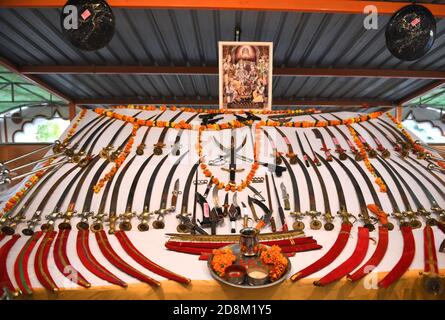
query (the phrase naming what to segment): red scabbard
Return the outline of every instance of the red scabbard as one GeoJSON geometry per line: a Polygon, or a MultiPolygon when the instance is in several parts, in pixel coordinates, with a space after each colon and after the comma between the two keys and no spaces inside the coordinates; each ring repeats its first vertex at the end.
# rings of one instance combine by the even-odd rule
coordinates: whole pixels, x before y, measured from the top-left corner
{"type": "Polygon", "coordinates": [[[5,286],[13,295],[17,295],[19,293],[12,283],[7,271],[7,259],[10,252],[12,248],[17,241],[20,237],[21,236],[17,234],[13,234],[11,239],[6,242],[0,249],[0,287],[2,290],[5,286]]]}
{"type": "Polygon", "coordinates": [[[352,274],[348,275],[348,279],[352,281],[356,281],[362,278],[372,271],[376,267],[380,264],[386,253],[388,246],[388,228],[381,226],[379,228],[379,237],[377,246],[373,254],[369,260],[359,269],[352,274]]]}
{"type": "Polygon", "coordinates": [[[438,264],[436,250],[435,242],[434,233],[431,226],[426,225],[424,229],[424,272],[426,273],[439,274],[438,264]]]}
{"type": "Polygon", "coordinates": [[[394,282],[400,278],[408,269],[412,262],[414,258],[415,252],[415,243],[414,238],[411,227],[407,226],[400,227],[402,234],[404,243],[402,255],[398,262],[394,267],[378,284],[379,287],[387,288],[394,282]]]}
{"type": "Polygon", "coordinates": [[[151,285],[159,287],[160,286],[160,282],[140,272],[136,269],[131,266],[119,257],[112,247],[108,240],[105,230],[102,230],[94,233],[99,247],[102,253],[110,263],[119,269],[131,276],[141,281],[151,285]]]}
{"type": "Polygon", "coordinates": [[[53,253],[56,266],[58,269],[66,278],[75,283],[86,288],[91,287],[91,284],[83,277],[81,273],[72,266],[67,255],[67,242],[71,229],[63,229],[58,232],[55,242],[54,249],[53,253]]]}
{"type": "Polygon", "coordinates": [[[176,281],[180,283],[189,284],[191,280],[175,273],[160,266],[149,259],[142,254],[133,244],[127,236],[124,231],[116,231],[115,234],[117,238],[121,245],[129,256],[133,258],[134,260],[147,269],[159,275],[168,279],[176,281]]]}
{"type": "Polygon", "coordinates": [[[33,289],[30,280],[28,271],[28,267],[29,257],[35,247],[35,246],[42,236],[44,231],[40,231],[33,234],[28,240],[20,251],[20,252],[16,259],[14,266],[14,272],[17,284],[20,289],[22,293],[29,295],[33,294],[33,289]]]}
{"type": "Polygon", "coordinates": [[[329,284],[340,279],[356,268],[363,260],[365,257],[368,249],[369,243],[369,229],[362,227],[358,227],[358,238],[356,246],[354,251],[352,255],[345,261],[339,266],[330,272],[319,280],[314,282],[314,285],[319,286],[324,286],[329,284]]]}
{"type": "Polygon", "coordinates": [[[36,276],[39,281],[42,285],[44,287],[48,290],[53,291],[58,291],[59,289],[50,274],[48,266],[48,258],[51,245],[56,235],[57,231],[49,231],[43,232],[44,236],[37,250],[35,259],[34,264],[36,276]]]}
{"type": "Polygon", "coordinates": [[[76,248],[79,257],[84,266],[92,273],[98,277],[113,284],[115,284],[123,287],[127,287],[127,283],[126,283],[113,274],[97,261],[93,255],[90,249],[89,244],[89,229],[85,230],[79,230],[77,236],[76,248]]]}
{"type": "Polygon", "coordinates": [[[326,254],[318,260],[309,266],[305,268],[294,274],[291,278],[292,281],[296,281],[300,279],[308,276],[324,268],[334,261],[340,254],[343,250],[349,238],[350,232],[352,225],[347,223],[341,225],[341,229],[337,238],[334,244],[326,254]]]}

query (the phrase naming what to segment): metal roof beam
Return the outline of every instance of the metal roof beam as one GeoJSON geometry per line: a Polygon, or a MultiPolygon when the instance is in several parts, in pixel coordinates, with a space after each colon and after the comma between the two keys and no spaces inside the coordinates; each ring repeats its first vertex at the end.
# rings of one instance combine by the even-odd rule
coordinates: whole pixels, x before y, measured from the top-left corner
{"type": "MultiPolygon", "coordinates": [[[[166,97],[161,99],[143,98],[103,98],[81,99],[75,100],[74,103],[78,105],[124,105],[128,104],[161,105],[172,105],[205,106],[218,105],[219,101],[216,99],[177,99],[166,97]]],[[[391,107],[395,105],[392,101],[378,101],[356,100],[320,100],[304,99],[282,100],[272,100],[272,106],[356,106],[365,107],[386,106],[391,107]]]]}
{"type": "Polygon", "coordinates": [[[410,94],[409,94],[397,102],[397,105],[401,105],[401,106],[405,105],[409,103],[413,100],[420,97],[421,96],[425,95],[433,90],[441,87],[445,84],[445,80],[441,80],[437,81],[434,81],[434,82],[419,89],[410,94]]]}
{"type": "MultiPolygon", "coordinates": [[[[124,74],[149,75],[167,75],[171,74],[178,75],[218,75],[218,67],[192,66],[71,66],[49,65],[47,66],[23,66],[18,68],[19,72],[26,75],[47,74],[124,74]]],[[[309,77],[346,77],[367,78],[422,79],[441,79],[445,80],[445,71],[425,70],[408,70],[386,69],[369,69],[325,68],[274,68],[272,73],[276,76],[309,77]]]]}
{"type": "Polygon", "coordinates": [[[72,100],[72,99],[46,83],[38,78],[32,75],[25,75],[20,72],[16,65],[15,65],[4,58],[0,56],[0,66],[2,66],[22,77],[26,80],[39,87],[64,100],[68,102],[72,100]]]}
{"type": "MultiPolygon", "coordinates": [[[[364,8],[369,5],[377,6],[379,14],[392,14],[404,6],[412,4],[411,2],[368,1],[346,0],[301,0],[297,1],[281,0],[216,0],[212,1],[192,0],[136,0],[132,1],[124,0],[108,0],[109,6],[117,8],[161,9],[190,9],[213,10],[244,10],[277,11],[288,11],[330,13],[357,14],[363,14],[364,8]]],[[[0,2],[0,8],[17,8],[21,7],[32,8],[61,8],[66,4],[66,0],[4,0],[0,2]]],[[[437,17],[445,16],[445,5],[424,3],[423,5],[428,8],[437,17]]]]}

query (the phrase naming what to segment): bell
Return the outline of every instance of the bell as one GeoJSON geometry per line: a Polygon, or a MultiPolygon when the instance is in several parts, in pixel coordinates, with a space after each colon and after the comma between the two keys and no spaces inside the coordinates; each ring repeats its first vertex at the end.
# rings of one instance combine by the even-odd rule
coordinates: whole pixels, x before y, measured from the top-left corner
{"type": "Polygon", "coordinates": [[[70,223],[64,222],[60,223],[58,226],[59,230],[70,230],[71,228],[71,227],[70,223]]]}
{"type": "Polygon", "coordinates": [[[138,146],[136,150],[136,154],[140,156],[144,154],[144,150],[145,146],[146,145],[142,144],[138,146]]]}
{"type": "Polygon", "coordinates": [[[13,235],[15,233],[15,229],[9,226],[4,226],[1,228],[1,232],[7,235],[13,235]]]}
{"type": "Polygon", "coordinates": [[[32,236],[34,234],[34,230],[30,228],[26,228],[22,230],[22,233],[27,236],[32,236]]]}
{"type": "Polygon", "coordinates": [[[162,155],[163,151],[162,152],[162,148],[161,148],[157,146],[156,146],[153,151],[154,154],[157,155],[162,155]]]}
{"type": "Polygon", "coordinates": [[[372,159],[377,157],[377,152],[373,149],[371,149],[368,153],[369,158],[373,158],[372,159]]]}
{"type": "Polygon", "coordinates": [[[362,156],[358,153],[356,153],[354,158],[356,162],[357,161],[358,162],[363,160],[362,156]]]}
{"type": "MultiPolygon", "coordinates": [[[[339,155],[339,159],[343,161],[345,161],[347,158],[347,156],[345,152],[341,152],[339,155]]],[[[358,159],[357,161],[359,161],[358,159]]]]}

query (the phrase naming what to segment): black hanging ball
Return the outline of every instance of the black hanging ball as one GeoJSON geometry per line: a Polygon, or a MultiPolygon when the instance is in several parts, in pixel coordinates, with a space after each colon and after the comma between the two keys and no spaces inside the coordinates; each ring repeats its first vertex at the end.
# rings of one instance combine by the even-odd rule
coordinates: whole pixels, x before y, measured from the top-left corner
{"type": "Polygon", "coordinates": [[[385,35],[387,48],[397,59],[408,61],[412,61],[420,58],[428,52],[434,43],[436,34],[436,22],[434,16],[426,7],[418,5],[408,5],[396,12],[391,18],[387,26],[385,35]]]}
{"type": "Polygon", "coordinates": [[[113,37],[115,28],[115,18],[111,9],[105,0],[69,0],[65,5],[61,14],[61,27],[64,34],[71,44],[79,49],[87,51],[93,51],[98,50],[104,47],[110,42],[113,37]],[[77,17],[73,17],[72,7],[67,6],[74,6],[77,10],[77,17]],[[72,18],[77,19],[77,28],[74,22],[72,18]]]}

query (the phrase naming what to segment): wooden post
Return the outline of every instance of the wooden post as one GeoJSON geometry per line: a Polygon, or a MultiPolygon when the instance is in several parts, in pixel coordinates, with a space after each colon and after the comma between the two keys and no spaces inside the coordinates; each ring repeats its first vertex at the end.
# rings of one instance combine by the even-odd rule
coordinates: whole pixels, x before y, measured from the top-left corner
{"type": "Polygon", "coordinates": [[[74,102],[70,101],[69,104],[69,119],[72,120],[75,118],[76,114],[76,104],[74,102]]]}
{"type": "Polygon", "coordinates": [[[398,106],[397,104],[396,111],[396,118],[398,122],[402,122],[403,108],[401,104],[399,104],[398,106]]]}

